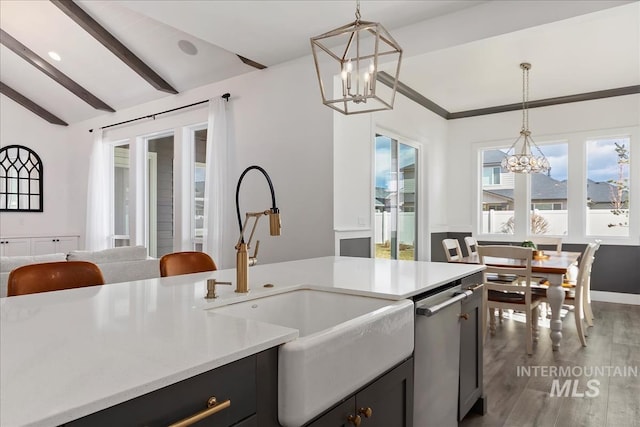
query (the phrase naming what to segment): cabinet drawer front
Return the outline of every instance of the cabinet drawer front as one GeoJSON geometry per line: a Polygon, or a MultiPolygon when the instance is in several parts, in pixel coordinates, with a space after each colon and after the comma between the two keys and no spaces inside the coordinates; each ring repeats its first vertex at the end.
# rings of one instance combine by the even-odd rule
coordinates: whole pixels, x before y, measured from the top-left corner
{"type": "Polygon", "coordinates": [[[66,426],[89,426],[93,427],[110,426],[166,426],[193,415],[206,408],[207,400],[214,395],[220,403],[228,399],[232,402],[229,407],[197,423],[198,426],[230,426],[256,413],[256,356],[251,356],[221,367],[98,412],[66,424],[66,426]]]}

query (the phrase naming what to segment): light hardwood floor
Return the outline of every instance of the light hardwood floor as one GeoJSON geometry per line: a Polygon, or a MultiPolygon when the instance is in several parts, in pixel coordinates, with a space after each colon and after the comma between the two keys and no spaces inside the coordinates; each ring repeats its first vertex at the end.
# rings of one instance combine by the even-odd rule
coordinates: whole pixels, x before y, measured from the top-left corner
{"type": "Polygon", "coordinates": [[[594,327],[588,328],[587,347],[582,347],[576,333],[573,312],[568,312],[563,321],[563,336],[560,351],[552,351],[548,328],[540,327],[540,337],[532,356],[526,356],[524,340],[524,324],[514,319],[504,319],[502,324],[498,323],[496,334],[486,339],[484,355],[484,388],[488,401],[488,412],[482,417],[471,413],[458,425],[462,427],[491,426],[518,427],[532,426],[549,427],[573,427],[584,426],[623,427],[627,426],[640,427],[640,306],[593,302],[594,327]],[[551,367],[570,367],[572,371],[570,377],[558,377],[557,385],[563,386],[565,380],[578,380],[577,394],[587,391],[594,397],[570,397],[573,393],[569,391],[569,397],[550,395],[554,378],[542,370],[551,367]],[[638,376],[621,376],[605,371],[616,367],[638,372],[638,376]],[[599,385],[592,381],[592,390],[588,386],[588,380],[599,380],[599,385]],[[522,367],[532,367],[528,376],[522,367]],[[593,372],[593,368],[600,368],[600,374],[593,372]],[[583,376],[572,376],[580,370],[583,376]]]}

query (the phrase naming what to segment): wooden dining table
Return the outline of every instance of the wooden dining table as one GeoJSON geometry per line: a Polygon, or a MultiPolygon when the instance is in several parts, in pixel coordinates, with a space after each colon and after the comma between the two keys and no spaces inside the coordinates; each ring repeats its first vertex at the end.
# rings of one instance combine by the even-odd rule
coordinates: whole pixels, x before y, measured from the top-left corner
{"type": "MultiPolygon", "coordinates": [[[[545,251],[543,257],[535,257],[532,261],[532,274],[537,277],[544,277],[550,282],[546,292],[547,300],[552,312],[550,324],[550,335],[552,342],[552,347],[554,351],[560,349],[560,342],[562,338],[562,329],[561,310],[565,296],[565,290],[562,286],[564,276],[572,265],[576,264],[581,253],[577,252],[567,252],[545,251]]],[[[495,258],[491,257],[488,264],[498,266],[513,266],[518,264],[518,260],[495,258]]],[[[471,255],[452,262],[472,264],[479,264],[480,260],[477,254],[471,255]]]]}

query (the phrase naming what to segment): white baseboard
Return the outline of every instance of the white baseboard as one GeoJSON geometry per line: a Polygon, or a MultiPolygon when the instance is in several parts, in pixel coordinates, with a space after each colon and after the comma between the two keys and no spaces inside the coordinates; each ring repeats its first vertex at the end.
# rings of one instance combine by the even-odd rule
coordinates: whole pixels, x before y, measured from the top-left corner
{"type": "Polygon", "coordinates": [[[592,291],[590,292],[592,301],[608,302],[615,303],[634,305],[640,305],[640,294],[633,294],[612,292],[600,291],[592,291]]]}

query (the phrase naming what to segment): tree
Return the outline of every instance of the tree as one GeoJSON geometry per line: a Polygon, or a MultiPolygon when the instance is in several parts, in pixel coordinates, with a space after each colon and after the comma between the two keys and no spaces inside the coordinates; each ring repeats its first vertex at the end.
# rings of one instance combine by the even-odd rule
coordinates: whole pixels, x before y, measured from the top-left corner
{"type": "MultiPolygon", "coordinates": [[[[537,213],[532,213],[530,218],[531,220],[531,234],[546,234],[549,230],[549,224],[547,220],[541,215],[537,213]]],[[[514,217],[510,217],[508,221],[502,226],[500,232],[508,234],[513,234],[515,229],[514,217]]]]}
{"type": "Polygon", "coordinates": [[[628,206],[629,201],[628,198],[629,191],[627,173],[629,162],[629,154],[628,150],[624,144],[619,144],[615,142],[615,148],[618,158],[617,162],[618,166],[618,175],[617,179],[613,179],[606,181],[611,184],[610,191],[611,210],[612,214],[620,218],[617,224],[611,223],[607,224],[609,228],[619,226],[628,227],[628,219],[629,215],[628,206]]]}

